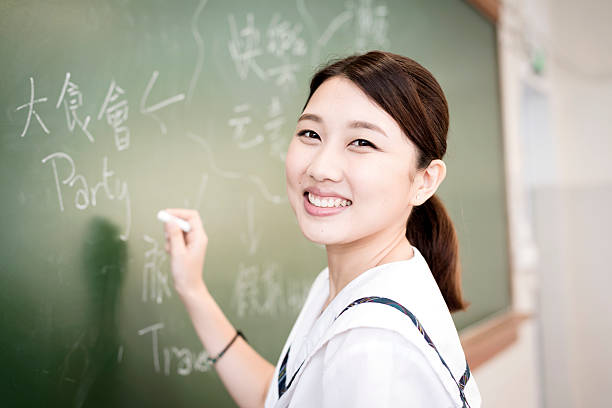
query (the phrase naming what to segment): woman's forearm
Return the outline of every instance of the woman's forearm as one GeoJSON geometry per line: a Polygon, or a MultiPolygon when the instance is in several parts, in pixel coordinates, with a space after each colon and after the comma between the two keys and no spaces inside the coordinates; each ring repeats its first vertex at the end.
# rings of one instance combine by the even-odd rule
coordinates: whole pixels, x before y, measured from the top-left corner
{"type": "MultiPolygon", "coordinates": [[[[263,407],[268,389],[275,367],[254,350],[244,339],[239,336],[225,353],[214,365],[219,376],[230,394],[239,407],[263,407]]],[[[236,330],[228,320],[212,296],[204,286],[181,295],[182,300],[186,307],[198,336],[211,357],[215,357],[220,353],[236,334],[236,330]]]]}

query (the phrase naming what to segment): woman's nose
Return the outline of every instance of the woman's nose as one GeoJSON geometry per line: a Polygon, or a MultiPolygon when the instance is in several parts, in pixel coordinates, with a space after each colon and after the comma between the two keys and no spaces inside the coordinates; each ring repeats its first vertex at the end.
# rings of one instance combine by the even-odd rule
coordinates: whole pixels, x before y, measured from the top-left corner
{"type": "Polygon", "coordinates": [[[311,161],[307,169],[307,175],[318,181],[330,180],[336,182],[342,180],[343,168],[343,160],[340,153],[334,151],[334,147],[330,145],[325,146],[321,146],[313,156],[311,161]]]}

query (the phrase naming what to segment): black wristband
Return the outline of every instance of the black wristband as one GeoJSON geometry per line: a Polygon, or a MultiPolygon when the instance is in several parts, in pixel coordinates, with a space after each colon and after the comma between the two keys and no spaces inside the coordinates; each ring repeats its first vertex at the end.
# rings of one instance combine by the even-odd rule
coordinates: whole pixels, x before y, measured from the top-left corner
{"type": "Polygon", "coordinates": [[[208,357],[207,360],[213,364],[214,364],[218,361],[234,342],[238,336],[241,336],[246,342],[247,340],[243,333],[239,330],[238,329],[236,334],[223,350],[214,358],[208,357]]]}

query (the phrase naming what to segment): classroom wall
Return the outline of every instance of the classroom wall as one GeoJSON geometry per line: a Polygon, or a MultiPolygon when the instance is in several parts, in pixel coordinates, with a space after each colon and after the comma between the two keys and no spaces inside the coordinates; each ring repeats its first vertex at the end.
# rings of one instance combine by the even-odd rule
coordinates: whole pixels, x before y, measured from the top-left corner
{"type": "MultiPolygon", "coordinates": [[[[551,81],[555,86],[551,87],[551,118],[559,143],[561,182],[555,192],[562,197],[565,229],[558,252],[568,274],[568,292],[548,293],[548,307],[552,308],[559,298],[564,299],[569,310],[567,331],[568,347],[567,363],[571,385],[567,396],[575,407],[597,407],[609,406],[609,391],[612,386],[612,376],[609,368],[612,364],[612,318],[608,315],[612,309],[612,299],[610,292],[612,277],[608,256],[612,247],[612,218],[609,213],[612,208],[612,131],[610,127],[612,100],[612,28],[609,23],[612,13],[612,2],[589,0],[576,5],[567,0],[559,1],[548,0],[554,38],[554,47],[567,53],[563,59],[551,67],[551,81]]],[[[556,374],[544,364],[546,378],[550,378],[545,389],[551,400],[556,392],[556,374]]],[[[545,356],[545,346],[555,342],[555,337],[543,330],[542,341],[545,356]]],[[[555,271],[551,271],[544,279],[553,279],[555,271]]],[[[542,360],[546,363],[558,356],[549,356],[542,360]]]]}
{"type": "MultiPolygon", "coordinates": [[[[522,86],[526,63],[526,58],[522,49],[521,18],[517,10],[525,4],[511,4],[506,8],[502,8],[498,25],[498,39],[504,142],[507,184],[507,197],[512,275],[513,300],[517,311],[536,316],[537,282],[535,259],[536,249],[528,217],[528,198],[524,180],[523,148],[520,123],[522,86]]],[[[474,371],[482,395],[484,407],[507,408],[519,406],[527,408],[540,407],[540,388],[539,351],[537,332],[537,322],[535,316],[522,324],[515,343],[474,371]]],[[[529,10],[528,15],[542,14],[540,10],[529,10]]]]}
{"type": "Polygon", "coordinates": [[[606,22],[612,14],[612,4],[606,1],[590,0],[578,3],[566,0],[504,1],[499,27],[500,63],[509,196],[509,212],[513,262],[513,286],[517,310],[533,313],[534,317],[521,328],[519,339],[514,345],[475,371],[486,407],[594,407],[607,406],[606,392],[612,384],[609,368],[612,363],[612,320],[608,316],[612,306],[609,289],[612,285],[612,276],[606,256],[612,248],[610,209],[612,205],[612,132],[609,126],[610,107],[612,103],[612,56],[609,50],[612,28],[606,22]],[[544,55],[543,71],[538,76],[533,69],[537,55],[544,55]]]}

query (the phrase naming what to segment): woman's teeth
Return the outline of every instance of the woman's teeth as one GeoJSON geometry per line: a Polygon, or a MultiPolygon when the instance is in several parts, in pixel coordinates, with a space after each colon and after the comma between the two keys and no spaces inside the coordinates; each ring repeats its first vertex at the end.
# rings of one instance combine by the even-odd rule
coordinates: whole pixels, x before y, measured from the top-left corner
{"type": "Polygon", "coordinates": [[[316,206],[325,208],[330,207],[342,207],[349,206],[353,203],[349,200],[346,200],[338,198],[328,197],[324,198],[316,196],[312,193],[308,193],[308,199],[310,203],[316,206]]]}

